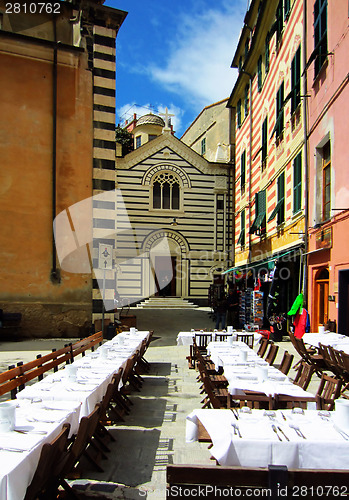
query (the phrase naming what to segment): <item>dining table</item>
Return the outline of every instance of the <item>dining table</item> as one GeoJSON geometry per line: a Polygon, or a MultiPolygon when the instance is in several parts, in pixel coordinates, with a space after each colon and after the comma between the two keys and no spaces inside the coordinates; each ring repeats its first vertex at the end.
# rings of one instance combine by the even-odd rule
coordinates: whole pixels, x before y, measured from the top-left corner
{"type": "Polygon", "coordinates": [[[216,334],[232,336],[234,334],[242,335],[249,334],[253,333],[254,337],[254,343],[258,343],[262,337],[261,333],[256,332],[252,332],[246,331],[235,330],[231,333],[224,330],[205,331],[195,330],[193,329],[189,331],[180,331],[177,336],[177,346],[185,345],[189,346],[193,344],[193,338],[195,335],[195,333],[202,335],[208,335],[206,336],[212,335],[212,339],[214,342],[216,338],[216,334]]]}
{"type": "Polygon", "coordinates": [[[210,449],[210,453],[221,466],[259,467],[267,467],[271,465],[285,465],[289,468],[302,469],[349,469],[349,438],[348,431],[343,431],[336,425],[334,412],[295,409],[291,410],[272,410],[250,409],[245,407],[238,410],[218,409],[195,409],[186,418],[186,442],[189,443],[200,440],[202,426],[209,435],[213,445],[210,449]]]}
{"type": "Polygon", "coordinates": [[[302,338],[304,343],[317,348],[320,343],[324,345],[328,345],[338,350],[341,350],[349,354],[349,336],[333,332],[326,331],[324,332],[313,332],[305,333],[302,338]]]}
{"type": "MultiPolygon", "coordinates": [[[[228,391],[232,396],[237,395],[243,395],[245,391],[250,391],[259,392],[269,396],[273,396],[281,394],[293,397],[306,398],[314,398],[313,394],[294,384],[287,376],[258,356],[256,352],[241,341],[237,341],[231,343],[225,342],[212,342],[208,344],[207,351],[217,370],[222,367],[225,378],[228,380],[228,391]]],[[[306,404],[310,408],[314,408],[317,403],[310,401],[306,404]]]]}
{"type": "Polygon", "coordinates": [[[27,386],[16,395],[16,399],[9,402],[15,406],[15,425],[14,430],[0,433],[0,500],[23,500],[27,488],[31,482],[39,460],[42,447],[46,442],[51,442],[59,433],[65,423],[70,423],[70,437],[77,432],[81,418],[88,415],[94,408],[96,403],[101,401],[113,376],[121,367],[125,367],[128,359],[140,348],[143,341],[150,335],[150,331],[137,331],[133,332],[122,332],[110,340],[105,342],[94,351],[90,352],[54,373],[46,374],[42,380],[27,386]],[[74,366],[74,374],[67,368],[74,366]]]}

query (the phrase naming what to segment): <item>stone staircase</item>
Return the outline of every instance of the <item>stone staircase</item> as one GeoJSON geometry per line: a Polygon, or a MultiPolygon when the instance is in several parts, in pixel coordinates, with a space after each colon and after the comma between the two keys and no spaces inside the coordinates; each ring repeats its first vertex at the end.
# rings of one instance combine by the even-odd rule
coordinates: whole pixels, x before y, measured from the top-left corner
{"type": "Polygon", "coordinates": [[[193,309],[199,307],[192,303],[187,300],[180,297],[151,297],[145,300],[138,304],[137,303],[137,308],[146,309],[144,308],[151,309],[193,309]]]}

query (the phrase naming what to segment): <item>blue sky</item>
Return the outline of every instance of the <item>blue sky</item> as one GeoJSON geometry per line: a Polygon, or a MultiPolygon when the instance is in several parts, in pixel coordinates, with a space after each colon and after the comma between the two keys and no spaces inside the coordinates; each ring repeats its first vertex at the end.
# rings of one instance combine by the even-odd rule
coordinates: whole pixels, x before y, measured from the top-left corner
{"type": "Polygon", "coordinates": [[[163,112],[166,106],[175,115],[172,119],[177,138],[181,136],[186,129],[204,107],[229,96],[236,79],[236,70],[230,68],[249,0],[106,0],[104,5],[127,11],[128,14],[119,32],[117,39],[117,123],[132,117],[135,111],[139,117],[148,112],[150,107],[154,113],[163,112]]]}

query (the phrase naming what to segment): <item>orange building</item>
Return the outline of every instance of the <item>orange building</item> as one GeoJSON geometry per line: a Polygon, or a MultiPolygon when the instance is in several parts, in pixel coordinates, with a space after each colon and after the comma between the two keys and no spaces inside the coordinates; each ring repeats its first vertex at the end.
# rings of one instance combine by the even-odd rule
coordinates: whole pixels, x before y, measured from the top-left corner
{"type": "MultiPolygon", "coordinates": [[[[53,221],[58,214],[78,202],[103,191],[115,188],[115,37],[127,13],[105,7],[99,1],[79,2],[58,2],[57,13],[45,12],[12,12],[7,1],[0,0],[0,97],[1,103],[0,126],[0,214],[1,220],[0,243],[0,306],[5,312],[22,312],[22,334],[28,336],[81,336],[89,332],[92,310],[99,311],[101,303],[92,280],[91,268],[83,274],[77,274],[61,269],[57,258],[53,230],[53,221]]],[[[91,239],[99,238],[92,227],[92,219],[98,217],[92,211],[89,215],[91,239]]],[[[95,240],[89,249],[91,259],[94,255],[95,240]]],[[[104,213],[103,218],[108,219],[108,214],[104,213]]]]}

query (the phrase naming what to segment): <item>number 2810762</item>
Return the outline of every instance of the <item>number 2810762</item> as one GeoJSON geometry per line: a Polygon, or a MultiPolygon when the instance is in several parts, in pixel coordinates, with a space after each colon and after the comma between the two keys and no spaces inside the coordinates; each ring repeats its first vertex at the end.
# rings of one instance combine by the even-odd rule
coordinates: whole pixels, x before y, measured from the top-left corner
{"type": "Polygon", "coordinates": [[[61,3],[59,2],[49,3],[51,2],[26,2],[22,3],[16,2],[7,2],[5,5],[5,13],[8,14],[61,14],[61,3]]]}

